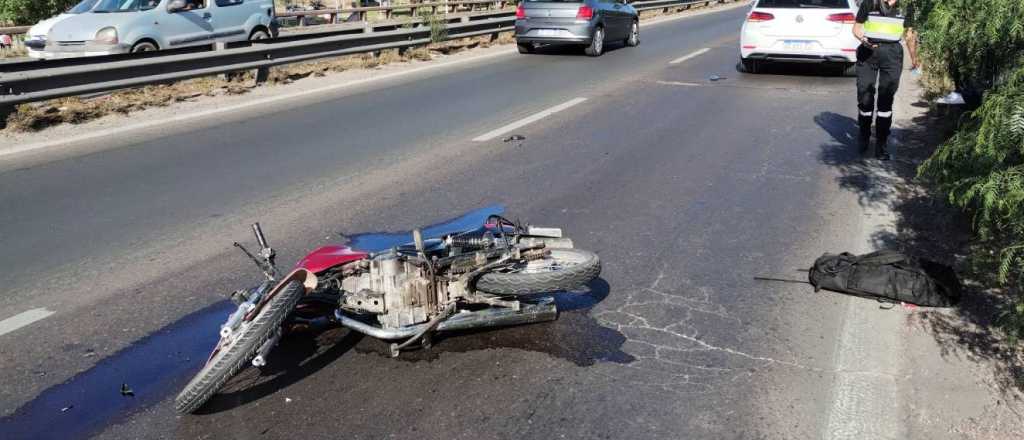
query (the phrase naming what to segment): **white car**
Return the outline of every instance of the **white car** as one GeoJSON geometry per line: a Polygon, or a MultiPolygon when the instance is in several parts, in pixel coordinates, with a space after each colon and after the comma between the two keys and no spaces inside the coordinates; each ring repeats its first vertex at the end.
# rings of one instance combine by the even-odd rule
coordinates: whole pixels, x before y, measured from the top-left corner
{"type": "Polygon", "coordinates": [[[67,11],[56,16],[41,21],[31,27],[26,34],[26,41],[25,41],[29,56],[35,58],[40,58],[39,53],[46,44],[48,34],[51,28],[58,22],[70,17],[80,14],[88,12],[99,3],[99,0],[83,0],[67,11]]]}
{"type": "Polygon", "coordinates": [[[852,73],[857,51],[860,43],[852,34],[859,2],[855,0],[757,0],[742,27],[740,43],[741,62],[746,72],[757,73],[765,62],[831,63],[844,66],[846,74],[852,73]]]}
{"type": "Polygon", "coordinates": [[[52,21],[35,26],[26,42],[31,57],[46,59],[66,58],[152,51],[215,43],[264,39],[272,37],[277,32],[273,0],[86,0],[71,10],[85,9],[76,14],[65,14],[52,21]]]}

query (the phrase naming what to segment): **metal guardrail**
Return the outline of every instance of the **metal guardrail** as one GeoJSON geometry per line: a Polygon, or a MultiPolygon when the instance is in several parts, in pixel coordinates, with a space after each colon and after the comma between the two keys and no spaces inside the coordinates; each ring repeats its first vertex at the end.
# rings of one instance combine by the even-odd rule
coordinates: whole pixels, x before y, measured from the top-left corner
{"type": "MultiPolygon", "coordinates": [[[[270,67],[323,58],[393,49],[403,49],[432,43],[430,26],[405,28],[398,24],[390,24],[391,29],[378,31],[373,28],[363,28],[361,32],[353,34],[343,30],[331,30],[320,33],[299,34],[253,43],[240,42],[241,47],[222,46],[222,50],[178,53],[129,54],[66,60],[41,61],[18,63],[0,63],[0,117],[12,110],[14,105],[62,97],[80,95],[247,70],[257,70],[256,82],[266,81],[270,67]]],[[[446,25],[448,40],[513,31],[515,19],[511,11],[454,18],[457,22],[446,25]]],[[[695,5],[725,2],[729,0],[650,0],[632,3],[639,10],[691,8],[695,5]]]]}
{"type": "MultiPolygon", "coordinates": [[[[369,7],[337,8],[314,10],[282,11],[275,12],[275,16],[279,18],[304,18],[322,16],[329,16],[329,23],[340,23],[346,21],[366,21],[368,12],[381,12],[386,20],[390,20],[396,12],[409,11],[410,15],[415,16],[421,9],[428,9],[434,14],[442,10],[451,14],[461,9],[472,11],[477,11],[479,6],[486,6],[483,10],[502,9],[511,4],[515,4],[513,0],[461,0],[455,1],[430,2],[375,6],[369,7]],[[342,15],[348,15],[344,20],[339,20],[342,15]]],[[[27,33],[31,26],[12,26],[8,27],[0,27],[0,34],[18,35],[27,33]]],[[[306,26],[305,20],[300,20],[300,26],[306,26]]]]}
{"type": "MultiPolygon", "coordinates": [[[[385,20],[390,20],[398,11],[409,11],[409,15],[416,16],[421,10],[428,9],[431,14],[437,14],[441,9],[445,13],[453,13],[463,9],[474,11],[480,6],[485,6],[485,10],[496,9],[503,9],[514,2],[507,0],[462,0],[458,1],[429,2],[394,5],[346,8],[278,12],[275,17],[282,18],[304,18],[320,16],[329,16],[328,23],[339,23],[342,15],[349,15],[344,21],[366,21],[369,12],[379,12],[383,14],[385,20]]],[[[306,26],[305,20],[299,20],[299,26],[306,26]]]]}
{"type": "MultiPolygon", "coordinates": [[[[215,44],[193,46],[134,54],[119,54],[91,57],[39,60],[24,58],[12,60],[0,60],[0,80],[5,73],[73,66],[79,66],[118,61],[169,56],[188,53],[207,52],[215,50],[215,44]]],[[[419,23],[418,19],[411,20],[369,23],[348,23],[305,28],[306,30],[283,33],[273,40],[264,40],[263,43],[275,43],[319,38],[340,35],[356,35],[395,30],[419,23]]],[[[445,17],[445,21],[450,25],[467,21],[475,21],[493,18],[506,18],[514,16],[514,10],[483,12],[471,15],[451,16],[445,17]]],[[[248,47],[251,43],[243,42],[228,43],[226,48],[248,47]]]]}
{"type": "MultiPolygon", "coordinates": [[[[224,50],[108,62],[6,73],[0,74],[0,107],[61,97],[85,94],[247,70],[260,70],[256,81],[261,82],[266,79],[267,68],[315,59],[392,49],[400,49],[428,44],[432,41],[429,26],[364,34],[331,36],[293,41],[269,41],[249,46],[224,50]]],[[[448,40],[512,31],[514,23],[514,17],[485,19],[447,26],[448,40]]]]}
{"type": "Polygon", "coordinates": [[[651,10],[662,9],[666,12],[670,9],[677,8],[688,9],[699,5],[708,6],[715,3],[722,3],[726,1],[722,0],[653,0],[651,1],[640,1],[631,3],[637,11],[641,12],[651,10]]]}
{"type": "Polygon", "coordinates": [[[0,27],[0,34],[14,35],[18,35],[27,33],[31,26],[14,26],[12,27],[0,27]]]}

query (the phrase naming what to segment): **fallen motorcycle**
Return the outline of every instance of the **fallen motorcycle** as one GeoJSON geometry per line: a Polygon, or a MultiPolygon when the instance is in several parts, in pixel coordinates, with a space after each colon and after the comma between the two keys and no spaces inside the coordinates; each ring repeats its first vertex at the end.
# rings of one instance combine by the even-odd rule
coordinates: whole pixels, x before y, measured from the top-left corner
{"type": "Polygon", "coordinates": [[[296,327],[335,324],[389,342],[392,357],[415,345],[430,349],[432,333],[524,324],[555,320],[558,313],[552,296],[542,294],[579,288],[598,276],[602,267],[597,254],[573,248],[572,240],[563,237],[560,229],[525,226],[493,214],[479,228],[425,240],[419,230],[413,230],[413,242],[381,252],[370,253],[344,246],[323,246],[300,260],[291,272],[283,276],[275,264],[275,252],[268,244],[258,223],[251,226],[261,249],[254,254],[238,243],[234,244],[260,267],[266,280],[258,286],[234,292],[231,297],[238,307],[220,328],[220,338],[208,360],[176,398],[175,409],[182,414],[196,411],[233,376],[248,365],[262,368],[284,332],[296,327]]]}

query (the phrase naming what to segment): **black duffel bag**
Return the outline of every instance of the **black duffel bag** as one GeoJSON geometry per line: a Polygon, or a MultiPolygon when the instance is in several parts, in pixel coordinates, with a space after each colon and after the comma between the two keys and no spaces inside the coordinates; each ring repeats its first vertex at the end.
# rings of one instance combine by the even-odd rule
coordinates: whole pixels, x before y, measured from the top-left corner
{"type": "Polygon", "coordinates": [[[815,287],[815,291],[821,289],[861,296],[914,304],[921,306],[946,307],[954,305],[959,301],[961,293],[960,283],[953,269],[948,266],[927,260],[910,257],[894,251],[884,250],[859,256],[848,253],[836,254],[826,254],[816,260],[809,272],[809,282],[815,287]]]}

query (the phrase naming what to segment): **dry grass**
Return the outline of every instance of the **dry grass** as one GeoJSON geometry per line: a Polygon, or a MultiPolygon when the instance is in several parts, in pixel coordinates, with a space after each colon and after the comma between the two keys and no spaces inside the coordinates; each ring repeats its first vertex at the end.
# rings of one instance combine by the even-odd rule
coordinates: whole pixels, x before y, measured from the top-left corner
{"type": "Polygon", "coordinates": [[[154,85],[120,91],[94,98],[69,97],[38,103],[20,105],[8,119],[7,130],[22,131],[37,131],[50,126],[65,123],[77,124],[89,121],[110,114],[128,114],[149,108],[166,106],[176,102],[188,101],[204,96],[229,95],[247,93],[250,89],[236,82],[227,81],[218,77],[207,77],[165,85],[154,85]]]}

